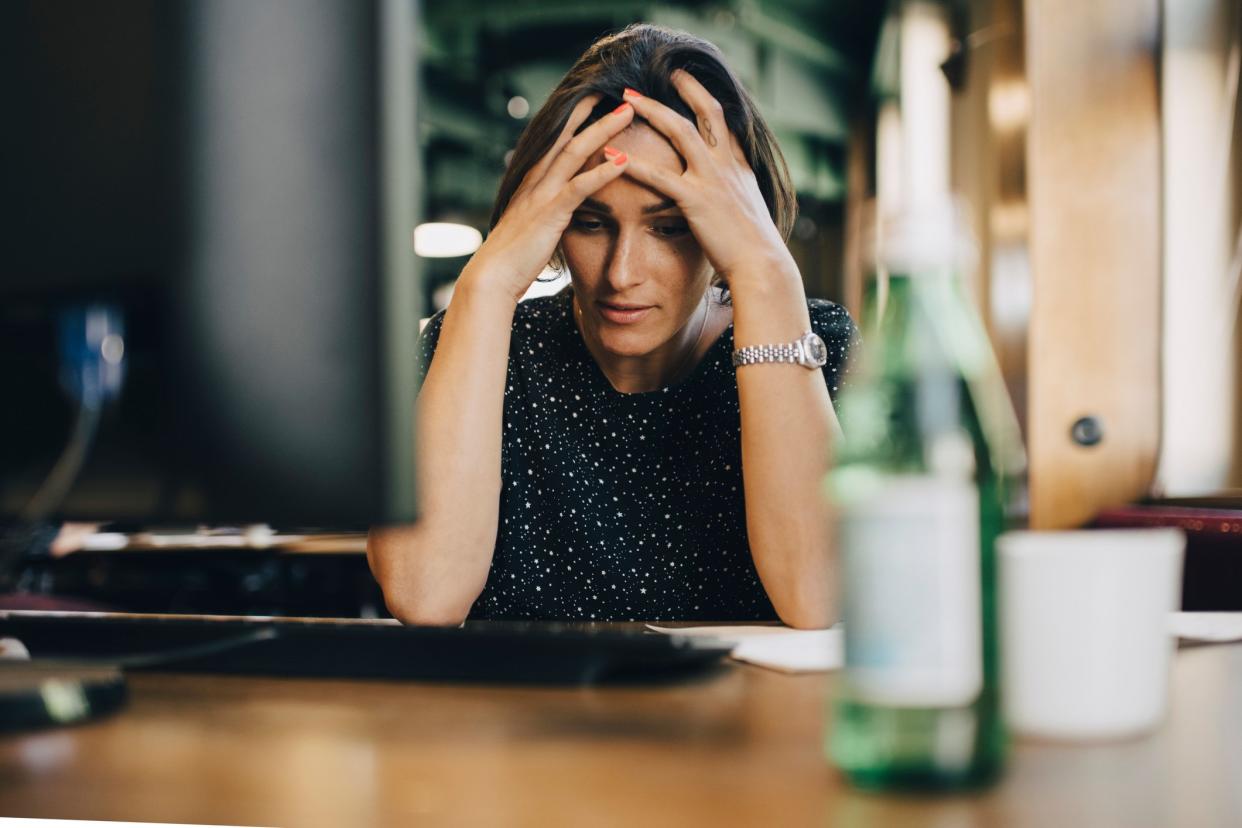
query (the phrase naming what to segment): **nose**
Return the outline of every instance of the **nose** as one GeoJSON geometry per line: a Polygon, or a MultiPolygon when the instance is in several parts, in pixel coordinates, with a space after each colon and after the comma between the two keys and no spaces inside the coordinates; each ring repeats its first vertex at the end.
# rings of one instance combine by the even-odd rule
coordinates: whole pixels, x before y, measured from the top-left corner
{"type": "Polygon", "coordinates": [[[641,242],[638,232],[623,228],[617,232],[609,255],[605,271],[605,279],[612,293],[616,295],[622,295],[645,280],[645,269],[642,262],[641,242]]]}

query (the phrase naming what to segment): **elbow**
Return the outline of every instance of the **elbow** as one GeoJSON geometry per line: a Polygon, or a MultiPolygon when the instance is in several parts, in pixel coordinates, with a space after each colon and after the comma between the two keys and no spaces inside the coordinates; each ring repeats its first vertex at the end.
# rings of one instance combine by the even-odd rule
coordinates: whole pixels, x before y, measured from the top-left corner
{"type": "Polygon", "coordinates": [[[830,628],[837,620],[837,614],[834,609],[822,601],[819,605],[812,604],[776,606],[778,617],[783,624],[793,629],[802,630],[820,630],[830,628]]]}
{"type": "Polygon", "coordinates": [[[773,597],[773,606],[782,624],[793,629],[826,629],[841,620],[840,608],[833,597],[831,588],[826,587],[815,590],[792,590],[778,600],[773,597]]]}
{"type": "Polygon", "coordinates": [[[460,627],[467,619],[469,607],[464,608],[445,605],[438,605],[433,602],[420,600],[412,601],[384,588],[385,604],[391,614],[404,625],[413,626],[444,627],[460,627]]]}
{"type": "Polygon", "coordinates": [[[810,571],[796,571],[779,580],[768,593],[780,622],[791,628],[801,630],[816,630],[827,629],[839,620],[840,609],[832,567],[808,567],[810,571]]]}
{"type": "Polygon", "coordinates": [[[403,624],[411,626],[460,627],[467,618],[473,602],[464,603],[460,601],[440,600],[410,588],[409,584],[391,579],[382,579],[377,577],[383,596],[386,607],[391,615],[403,624]]]}
{"type": "Polygon", "coordinates": [[[403,624],[417,626],[457,627],[464,623],[478,594],[477,590],[469,599],[459,590],[436,588],[425,581],[434,580],[442,587],[448,586],[443,577],[434,579],[410,565],[417,558],[418,530],[415,526],[385,529],[374,529],[368,534],[367,549],[368,561],[373,575],[382,592],[385,605],[391,615],[403,624]]]}
{"type": "Polygon", "coordinates": [[[837,591],[837,570],[831,548],[809,541],[802,543],[792,542],[782,539],[779,545],[764,546],[757,544],[752,545],[752,552],[761,582],[780,621],[790,628],[801,630],[816,630],[829,628],[839,620],[840,608],[837,591]],[[767,550],[791,548],[807,552],[794,556],[783,556],[767,550]]]}

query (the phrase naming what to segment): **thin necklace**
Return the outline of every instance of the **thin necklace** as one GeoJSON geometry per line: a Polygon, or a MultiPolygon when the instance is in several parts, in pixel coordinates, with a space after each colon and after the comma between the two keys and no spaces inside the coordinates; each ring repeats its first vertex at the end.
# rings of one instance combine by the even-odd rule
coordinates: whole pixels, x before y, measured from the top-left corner
{"type": "MultiPolygon", "coordinates": [[[[704,302],[704,308],[703,319],[694,342],[686,357],[682,360],[674,377],[679,376],[689,365],[694,356],[701,341],[710,313],[708,298],[709,292],[705,292],[703,296],[704,302]]],[[[579,318],[583,315],[577,304],[576,296],[571,292],[571,305],[579,318]]],[[[585,337],[579,329],[579,334],[585,344],[585,337]]]]}
{"type": "Polygon", "coordinates": [[[696,353],[705,329],[707,321],[710,315],[708,300],[708,293],[704,292],[704,307],[703,320],[694,342],[686,357],[682,361],[678,368],[677,373],[673,375],[675,379],[681,377],[682,373],[688,368],[696,353]]]}

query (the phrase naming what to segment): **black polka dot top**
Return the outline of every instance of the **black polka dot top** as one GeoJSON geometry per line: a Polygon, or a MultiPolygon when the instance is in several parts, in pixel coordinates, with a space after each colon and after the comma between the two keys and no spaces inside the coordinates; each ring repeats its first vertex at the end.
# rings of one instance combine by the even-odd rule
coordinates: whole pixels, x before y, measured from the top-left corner
{"type": "MultiPolygon", "coordinates": [[[[497,539],[489,578],[469,617],[492,619],[597,620],[772,620],[776,614],[759,580],[748,546],[741,470],[739,401],[732,359],[733,325],[724,331],[689,376],[680,383],[649,392],[623,394],[614,389],[586,347],[572,317],[571,287],[556,295],[520,302],[513,321],[503,415],[502,482],[497,539]]],[[[808,300],[813,329],[826,342],[829,358],[822,375],[834,400],[856,329],[846,310],[830,301],[808,300]]],[[[436,348],[444,311],[431,318],[419,340],[420,383],[436,348]]]]}

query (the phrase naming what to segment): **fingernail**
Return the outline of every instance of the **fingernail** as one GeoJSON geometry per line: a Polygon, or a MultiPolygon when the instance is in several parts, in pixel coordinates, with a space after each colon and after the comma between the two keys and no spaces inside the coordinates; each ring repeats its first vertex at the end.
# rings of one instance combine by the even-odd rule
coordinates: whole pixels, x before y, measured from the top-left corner
{"type": "Polygon", "coordinates": [[[627,154],[611,147],[605,146],[604,151],[607,158],[612,161],[615,165],[620,166],[625,164],[627,159],[627,154]]]}
{"type": "Polygon", "coordinates": [[[626,87],[623,93],[623,97],[628,97],[641,98],[644,96],[637,91],[631,88],[626,87]]]}
{"type": "Polygon", "coordinates": [[[622,112],[631,106],[628,102],[624,102],[621,104],[612,111],[613,114],[617,114],[622,112]]]}

